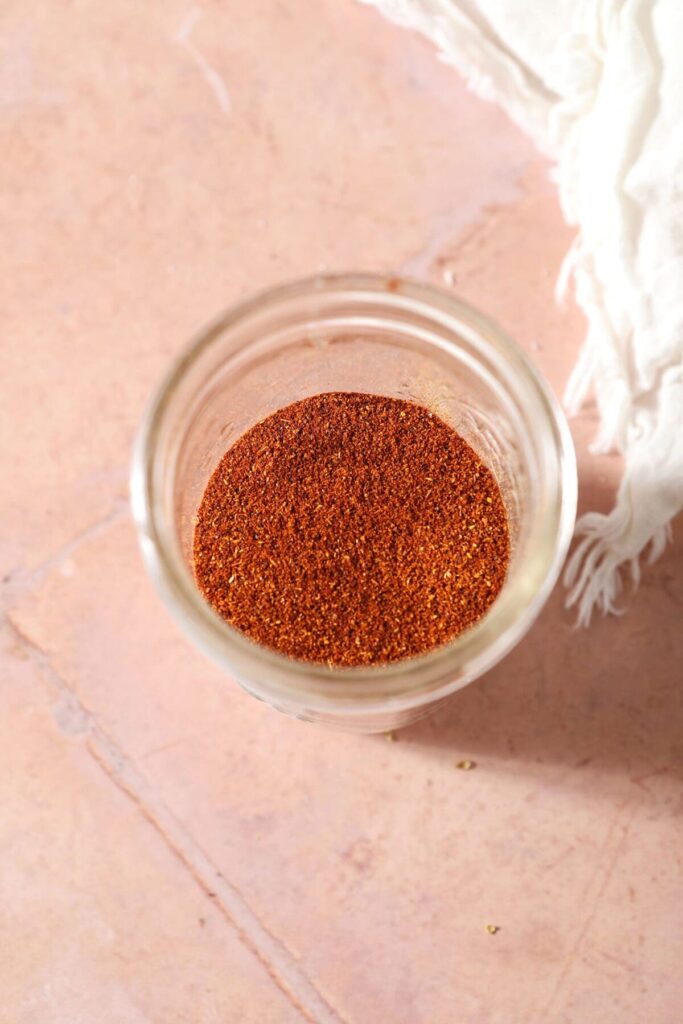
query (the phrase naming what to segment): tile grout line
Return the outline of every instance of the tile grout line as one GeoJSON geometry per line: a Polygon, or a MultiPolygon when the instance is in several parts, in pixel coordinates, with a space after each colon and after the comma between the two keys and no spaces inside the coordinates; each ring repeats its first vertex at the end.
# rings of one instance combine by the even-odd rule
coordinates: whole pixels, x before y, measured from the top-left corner
{"type": "Polygon", "coordinates": [[[192,7],[186,16],[174,36],[173,41],[185,50],[198,69],[215,98],[218,105],[224,115],[230,116],[232,108],[232,103],[227,86],[223,78],[213,65],[209,62],[200,49],[192,41],[190,37],[202,13],[200,8],[192,7]]]}
{"type": "Polygon", "coordinates": [[[152,787],[129,759],[99,726],[94,716],[51,664],[48,655],[20,630],[8,614],[7,620],[11,629],[40,671],[59,695],[68,711],[66,727],[62,730],[72,738],[81,738],[88,753],[110,780],[135,806],[138,811],[157,832],[168,849],[236,932],[240,940],[253,954],[275,984],[299,1013],[312,1024],[348,1024],[319,991],[298,964],[295,957],[281,940],[272,934],[250,907],[236,888],[219,871],[201,847],[188,833],[182,824],[156,795],[152,787]]]}
{"type": "Polygon", "coordinates": [[[123,520],[130,513],[128,498],[119,497],[105,515],[84,528],[74,537],[33,569],[26,571],[19,568],[9,573],[4,582],[6,592],[11,598],[30,590],[41,583],[50,571],[58,567],[79,550],[82,545],[97,537],[111,526],[123,520]]]}
{"type": "Polygon", "coordinates": [[[606,867],[600,864],[589,886],[592,892],[591,907],[583,922],[579,927],[564,963],[560,969],[549,997],[539,1009],[529,1019],[532,1024],[541,1024],[548,1020],[548,1013],[554,1006],[563,988],[564,983],[580,952],[581,946],[593,923],[597,913],[598,906],[612,877],[631,827],[632,822],[638,807],[637,798],[631,797],[624,802],[608,827],[608,834],[602,849],[610,851],[606,867]],[[617,828],[621,828],[621,833],[613,843],[612,837],[617,828]]]}
{"type": "Polygon", "coordinates": [[[297,964],[282,942],[271,933],[253,912],[233,885],[225,879],[201,848],[190,836],[163,803],[155,798],[148,783],[142,778],[135,768],[99,730],[92,730],[86,743],[89,753],[115,785],[132,801],[143,816],[156,830],[174,856],[178,859],[207,897],[211,898],[228,922],[237,932],[242,943],[249,948],[274,982],[298,1011],[313,1024],[344,1024],[343,1020],[323,997],[297,964]]]}

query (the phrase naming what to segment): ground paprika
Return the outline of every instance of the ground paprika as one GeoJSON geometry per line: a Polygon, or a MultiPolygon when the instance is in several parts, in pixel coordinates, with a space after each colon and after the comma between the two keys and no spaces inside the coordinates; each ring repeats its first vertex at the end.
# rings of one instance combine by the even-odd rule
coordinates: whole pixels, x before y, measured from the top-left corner
{"type": "Polygon", "coordinates": [[[335,392],[306,398],[279,410],[251,428],[227,450],[210,478],[198,510],[194,536],[194,575],[203,594],[220,615],[253,640],[295,658],[337,666],[377,665],[421,654],[456,637],[488,611],[503,585],[509,558],[509,534],[505,506],[494,476],[462,438],[433,412],[413,402],[375,395],[335,392]]]}

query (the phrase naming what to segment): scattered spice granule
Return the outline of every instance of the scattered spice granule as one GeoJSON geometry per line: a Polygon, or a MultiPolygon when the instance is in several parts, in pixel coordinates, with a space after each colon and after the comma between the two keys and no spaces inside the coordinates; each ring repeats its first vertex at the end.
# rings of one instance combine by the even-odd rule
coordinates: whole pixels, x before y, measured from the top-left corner
{"type": "Polygon", "coordinates": [[[396,740],[396,733],[393,731],[389,731],[384,734],[387,741],[390,742],[395,742],[396,740]]]}
{"type": "Polygon", "coordinates": [[[413,402],[367,394],[338,392],[317,395],[282,408],[250,429],[227,450],[209,481],[198,510],[193,549],[195,577],[202,592],[219,614],[256,642],[293,657],[336,667],[382,664],[421,654],[453,639],[487,612],[503,585],[509,557],[507,513],[495,478],[469,445],[438,416],[413,402]]]}
{"type": "Polygon", "coordinates": [[[462,760],[456,763],[456,767],[461,770],[465,771],[469,771],[476,768],[476,762],[469,760],[462,760]]]}
{"type": "Polygon", "coordinates": [[[489,934],[494,935],[500,930],[500,926],[492,924],[486,924],[486,930],[489,934]]]}

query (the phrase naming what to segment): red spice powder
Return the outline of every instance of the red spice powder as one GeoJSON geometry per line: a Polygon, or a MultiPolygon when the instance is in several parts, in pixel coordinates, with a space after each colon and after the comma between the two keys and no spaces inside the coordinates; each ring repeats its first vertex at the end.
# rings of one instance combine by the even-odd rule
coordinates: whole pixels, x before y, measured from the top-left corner
{"type": "Polygon", "coordinates": [[[217,612],[254,641],[295,658],[337,666],[376,665],[418,655],[450,640],[477,621],[490,607],[503,585],[509,558],[509,534],[505,507],[494,477],[471,448],[453,429],[428,409],[411,402],[380,396],[344,392],[316,395],[283,408],[250,429],[226,451],[208,483],[198,511],[194,537],[194,569],[199,588],[217,612]]]}

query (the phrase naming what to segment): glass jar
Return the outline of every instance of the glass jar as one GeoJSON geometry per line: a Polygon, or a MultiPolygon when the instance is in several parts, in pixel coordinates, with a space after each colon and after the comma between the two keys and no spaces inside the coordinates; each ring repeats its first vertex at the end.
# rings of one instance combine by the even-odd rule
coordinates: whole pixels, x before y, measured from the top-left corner
{"type": "Polygon", "coordinates": [[[170,370],[149,407],[135,447],[131,481],[132,504],[146,566],[168,606],[188,635],[251,694],[292,716],[363,732],[386,731],[416,720],[495,664],[528,631],[556,581],[572,534],[576,503],[576,468],[572,442],[564,416],[550,390],[518,347],[479,313],[444,292],[414,281],[368,275],[320,276],[269,290],[236,306],[199,334],[170,370]],[[192,567],[193,521],[208,478],[226,449],[253,424],[293,401],[328,391],[363,392],[408,399],[429,407],[462,435],[495,474],[509,514],[511,555],[506,581],[496,601],[482,620],[451,642],[420,657],[373,668],[336,669],[291,659],[254,643],[221,619],[204,599],[194,581],[192,567]]]}

